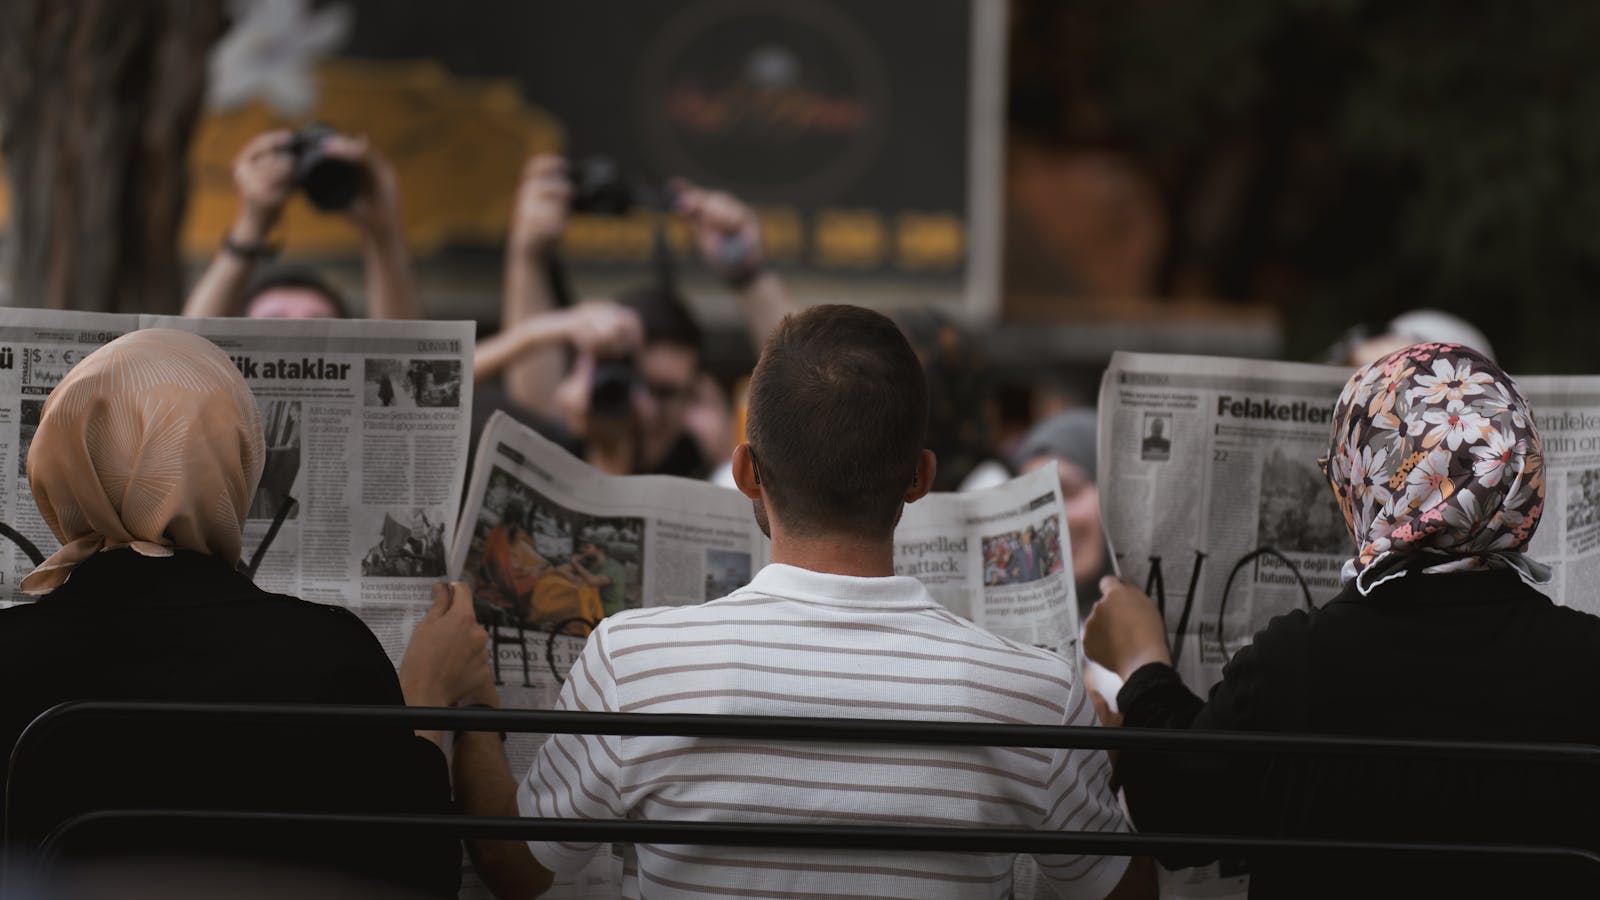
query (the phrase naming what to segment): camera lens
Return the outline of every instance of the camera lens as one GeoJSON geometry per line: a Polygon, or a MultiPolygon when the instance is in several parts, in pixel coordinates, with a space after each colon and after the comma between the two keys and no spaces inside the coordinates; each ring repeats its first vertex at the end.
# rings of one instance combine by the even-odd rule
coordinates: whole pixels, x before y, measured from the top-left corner
{"type": "Polygon", "coordinates": [[[361,191],[361,172],[357,166],[345,160],[319,156],[308,166],[300,182],[307,197],[318,209],[325,211],[336,211],[348,208],[361,191]]]}
{"type": "Polygon", "coordinates": [[[295,182],[304,192],[312,204],[322,211],[336,211],[348,208],[359,194],[362,186],[362,172],[356,164],[346,160],[327,156],[324,149],[327,140],[337,134],[336,130],[324,123],[311,123],[295,133],[290,149],[295,156],[293,175],[295,182]]]}
{"type": "Polygon", "coordinates": [[[570,167],[570,176],[573,186],[571,205],[572,211],[580,213],[618,216],[627,214],[636,204],[633,188],[616,161],[608,157],[595,156],[578,159],[570,167]]]}
{"type": "Polygon", "coordinates": [[[592,417],[614,420],[622,420],[631,417],[631,402],[633,391],[638,381],[635,367],[628,361],[613,360],[596,364],[590,394],[589,413],[592,417]]]}

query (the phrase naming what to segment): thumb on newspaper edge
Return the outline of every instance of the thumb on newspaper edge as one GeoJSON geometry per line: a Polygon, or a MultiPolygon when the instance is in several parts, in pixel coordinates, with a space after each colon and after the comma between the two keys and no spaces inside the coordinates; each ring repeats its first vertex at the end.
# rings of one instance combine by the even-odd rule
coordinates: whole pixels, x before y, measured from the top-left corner
{"type": "Polygon", "coordinates": [[[453,581],[446,585],[449,599],[447,612],[464,616],[470,619],[475,617],[471,592],[469,586],[463,581],[453,581]]]}
{"type": "Polygon", "coordinates": [[[424,618],[436,618],[448,611],[451,595],[448,585],[442,582],[432,584],[432,604],[424,618]]]}

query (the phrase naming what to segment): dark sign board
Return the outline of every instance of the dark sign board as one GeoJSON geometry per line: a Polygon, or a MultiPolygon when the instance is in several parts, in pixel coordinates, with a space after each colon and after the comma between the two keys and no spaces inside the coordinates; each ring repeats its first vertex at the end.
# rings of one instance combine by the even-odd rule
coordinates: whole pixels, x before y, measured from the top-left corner
{"type": "MultiPolygon", "coordinates": [[[[993,0],[692,0],[686,2],[466,0],[448,3],[354,0],[355,27],[343,55],[371,59],[436,59],[456,76],[513,78],[529,102],[559,120],[569,157],[606,155],[635,177],[654,183],[675,174],[735,193],[760,210],[770,256],[790,273],[902,281],[950,298],[963,298],[974,314],[993,310],[997,248],[1004,4],[993,0]]],[[[565,249],[574,266],[639,267],[647,264],[649,243],[634,232],[654,226],[643,213],[621,222],[573,222],[565,249]]]]}

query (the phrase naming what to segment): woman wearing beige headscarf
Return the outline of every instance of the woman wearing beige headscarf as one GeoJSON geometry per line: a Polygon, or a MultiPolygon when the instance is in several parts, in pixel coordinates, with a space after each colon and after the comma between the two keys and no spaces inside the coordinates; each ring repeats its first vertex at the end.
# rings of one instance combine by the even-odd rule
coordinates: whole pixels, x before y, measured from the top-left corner
{"type": "MultiPolygon", "coordinates": [[[[244,524],[264,463],[260,412],[243,378],[217,346],[194,334],[152,328],[113,340],[73,368],[46,401],[29,453],[27,474],[39,511],[62,546],[22,581],[38,602],[0,611],[0,754],[8,754],[20,731],[39,713],[62,701],[86,699],[403,704],[395,670],[370,630],[348,610],[261,591],[236,568],[247,539],[244,524]]],[[[98,724],[77,742],[62,735],[25,783],[13,784],[11,838],[36,837],[70,814],[92,808],[147,807],[439,812],[449,808],[448,772],[438,747],[406,731],[247,731],[227,725],[187,730],[167,724],[98,724]]],[[[427,894],[454,896],[459,877],[459,846],[452,841],[291,835],[164,834],[147,839],[165,850],[242,852],[381,878],[427,894]]]]}
{"type": "Polygon", "coordinates": [[[169,330],[146,330],[115,340],[84,360],[58,385],[45,407],[28,456],[28,477],[41,514],[63,547],[23,580],[24,592],[43,595],[63,585],[78,565],[101,551],[124,546],[145,557],[171,557],[176,548],[211,555],[230,565],[240,560],[244,517],[262,473],[264,450],[260,413],[244,379],[215,345],[197,335],[169,330]]]}

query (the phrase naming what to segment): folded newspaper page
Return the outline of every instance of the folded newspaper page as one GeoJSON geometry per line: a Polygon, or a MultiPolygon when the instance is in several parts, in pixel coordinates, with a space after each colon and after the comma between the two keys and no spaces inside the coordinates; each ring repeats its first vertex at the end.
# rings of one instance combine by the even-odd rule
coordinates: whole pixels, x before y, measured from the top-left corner
{"type": "Polygon", "coordinates": [[[1317,461],[1327,452],[1332,407],[1351,371],[1337,367],[1252,360],[1116,353],[1103,379],[1099,406],[1098,471],[1103,517],[1118,574],[1145,589],[1163,611],[1177,669],[1191,688],[1202,693],[1219,678],[1223,663],[1276,614],[1329,599],[1339,590],[1340,568],[1353,551],[1343,519],[1317,461]]]}
{"type": "Polygon", "coordinates": [[[221,346],[244,376],[260,406],[267,447],[263,477],[246,518],[243,562],[263,589],[349,607],[364,619],[397,662],[410,631],[431,604],[431,584],[443,579],[465,473],[471,409],[473,328],[469,322],[203,319],[0,308],[0,461],[15,478],[0,480],[0,520],[16,532],[0,542],[0,603],[29,600],[16,590],[19,581],[39,560],[60,548],[33,503],[26,477],[26,453],[50,389],[83,357],[124,332],[158,326],[196,332],[221,346]]]}
{"type": "MultiPolygon", "coordinates": [[[[592,627],[605,616],[629,608],[694,604],[719,598],[746,584],[770,559],[770,545],[755,522],[749,500],[736,490],[670,476],[605,476],[507,416],[496,413],[481,436],[450,559],[451,576],[470,583],[478,616],[491,635],[491,657],[503,704],[512,708],[550,708],[592,627]]],[[[943,605],[993,632],[1077,658],[1076,602],[1058,481],[1051,472],[1039,471],[981,493],[930,496],[908,506],[896,534],[896,572],[920,578],[943,605]]],[[[620,884],[620,856],[601,853],[580,876],[560,882],[549,897],[613,898],[620,884]]],[[[512,734],[505,744],[512,771],[519,776],[530,768],[543,736],[512,734]]]]}
{"type": "MultiPolygon", "coordinates": [[[[1333,404],[1352,372],[1349,368],[1256,360],[1117,353],[1102,382],[1099,411],[1099,478],[1106,528],[1119,574],[1145,589],[1162,607],[1178,670],[1190,687],[1202,694],[1220,677],[1222,665],[1274,616],[1297,607],[1321,605],[1341,590],[1340,571],[1355,549],[1318,461],[1328,450],[1333,404]]],[[[1557,602],[1600,614],[1600,376],[1533,376],[1515,378],[1533,410],[1544,442],[1548,475],[1546,507],[1529,552],[1556,572],[1546,591],[1557,602]]]]}

